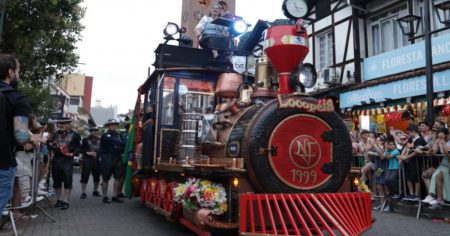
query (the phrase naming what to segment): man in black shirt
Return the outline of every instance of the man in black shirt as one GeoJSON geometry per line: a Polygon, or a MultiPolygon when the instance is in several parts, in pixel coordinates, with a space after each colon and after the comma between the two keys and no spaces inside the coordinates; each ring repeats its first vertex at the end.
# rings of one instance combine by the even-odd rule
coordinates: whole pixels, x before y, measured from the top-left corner
{"type": "Polygon", "coordinates": [[[120,135],[117,130],[119,123],[116,119],[109,119],[105,125],[109,130],[101,136],[100,144],[101,166],[102,177],[102,181],[103,203],[111,203],[108,197],[108,182],[113,174],[115,179],[113,192],[114,192],[112,200],[115,202],[124,202],[118,196],[121,186],[120,182],[120,178],[122,175],[123,168],[122,161],[122,157],[125,145],[124,139],[123,141],[120,135]]]}
{"type": "Polygon", "coordinates": [[[61,210],[65,210],[69,208],[69,202],[72,185],[73,168],[74,164],[74,156],[77,156],[81,151],[81,138],[79,134],[71,129],[71,118],[63,118],[57,121],[60,126],[60,130],[56,131],[49,145],[54,155],[52,161],[52,172],[54,187],[57,197],[57,201],[55,205],[56,208],[61,207],[61,210]],[[62,187],[64,182],[64,190],[62,187]]]}
{"type": "Polygon", "coordinates": [[[409,140],[405,148],[403,149],[402,154],[399,158],[402,163],[404,163],[405,173],[405,179],[406,177],[409,193],[409,194],[405,196],[404,200],[411,201],[419,201],[421,196],[420,187],[420,178],[422,171],[423,165],[423,161],[422,148],[427,145],[426,141],[422,137],[417,126],[413,124],[410,124],[407,129],[409,140]]]}
{"type": "Polygon", "coordinates": [[[20,81],[19,73],[20,69],[20,64],[18,60],[15,56],[8,54],[0,54],[0,76],[1,106],[2,110],[0,116],[0,130],[1,134],[0,157],[0,213],[2,213],[11,196],[15,173],[17,165],[14,152],[16,146],[23,145],[29,141],[36,142],[40,140],[38,135],[30,135],[28,128],[28,122],[30,111],[30,106],[28,100],[22,93],[17,90],[18,85],[20,81]]]}
{"type": "Polygon", "coordinates": [[[81,176],[82,193],[80,197],[82,199],[87,198],[86,189],[90,174],[92,172],[94,183],[94,188],[93,195],[97,197],[101,196],[98,191],[98,189],[100,178],[100,166],[99,153],[100,143],[99,132],[99,128],[95,127],[89,128],[90,134],[88,137],[84,138],[82,142],[82,150],[83,158],[81,176]]]}

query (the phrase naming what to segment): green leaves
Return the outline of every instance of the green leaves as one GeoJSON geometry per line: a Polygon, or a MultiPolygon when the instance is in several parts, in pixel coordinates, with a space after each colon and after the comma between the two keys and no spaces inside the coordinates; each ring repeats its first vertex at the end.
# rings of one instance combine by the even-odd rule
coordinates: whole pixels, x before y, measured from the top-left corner
{"type": "Polygon", "coordinates": [[[62,75],[73,70],[77,65],[79,57],[75,52],[76,44],[81,38],[81,32],[84,28],[80,21],[84,17],[85,9],[80,5],[82,0],[10,0],[6,2],[6,7],[3,32],[0,47],[3,53],[13,53],[19,56],[21,64],[21,79],[31,85],[41,87],[43,81],[50,77],[60,79],[62,75]]]}
{"type": "Polygon", "coordinates": [[[36,115],[36,117],[46,117],[44,116],[48,114],[48,112],[52,110],[54,106],[54,98],[50,94],[50,90],[48,87],[42,88],[37,87],[33,86],[30,84],[26,83],[22,83],[20,87],[20,91],[28,98],[31,107],[32,113],[36,115]]]}

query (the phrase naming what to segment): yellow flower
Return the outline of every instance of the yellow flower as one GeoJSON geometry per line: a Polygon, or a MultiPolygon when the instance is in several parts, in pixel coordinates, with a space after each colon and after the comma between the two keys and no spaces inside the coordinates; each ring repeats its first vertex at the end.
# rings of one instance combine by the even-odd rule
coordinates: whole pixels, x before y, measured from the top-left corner
{"type": "Polygon", "coordinates": [[[203,186],[210,186],[211,185],[211,181],[205,180],[203,180],[199,183],[203,186]]]}
{"type": "Polygon", "coordinates": [[[228,208],[228,207],[226,203],[222,203],[224,204],[221,204],[219,208],[224,212],[226,212],[228,208]]]}

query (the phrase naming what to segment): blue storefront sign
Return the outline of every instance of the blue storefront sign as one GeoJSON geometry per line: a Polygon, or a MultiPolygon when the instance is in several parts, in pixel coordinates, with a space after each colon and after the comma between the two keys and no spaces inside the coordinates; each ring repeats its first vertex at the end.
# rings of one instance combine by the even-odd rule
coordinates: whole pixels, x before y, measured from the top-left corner
{"type": "MultiPolygon", "coordinates": [[[[363,68],[365,81],[371,80],[385,76],[391,75],[419,68],[425,67],[425,52],[424,41],[407,46],[371,57],[364,59],[363,68]]],[[[432,56],[433,64],[437,64],[450,61],[450,34],[446,34],[432,39],[432,56]]]]}
{"type": "MultiPolygon", "coordinates": [[[[395,99],[418,96],[426,94],[426,76],[421,76],[379,85],[347,92],[340,94],[340,108],[345,108],[357,105],[361,105],[361,101],[370,102],[370,98],[374,99],[377,102],[383,102],[386,98],[395,99]]],[[[444,71],[436,72],[433,74],[434,92],[450,91],[450,70],[446,70],[444,71]]]]}

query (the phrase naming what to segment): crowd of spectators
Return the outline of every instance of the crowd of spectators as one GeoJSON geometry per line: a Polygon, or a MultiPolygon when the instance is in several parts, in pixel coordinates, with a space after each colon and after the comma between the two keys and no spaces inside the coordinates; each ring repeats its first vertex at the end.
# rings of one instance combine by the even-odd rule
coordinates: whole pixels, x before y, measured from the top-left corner
{"type": "Polygon", "coordinates": [[[372,192],[374,202],[378,199],[380,204],[374,207],[374,210],[393,211],[395,201],[401,201],[415,203],[420,201],[432,209],[442,209],[446,201],[450,201],[450,141],[449,130],[444,122],[437,121],[432,125],[422,121],[418,125],[409,124],[405,132],[401,130],[390,127],[388,132],[380,134],[372,133],[367,130],[361,130],[357,132],[351,132],[355,160],[355,164],[361,167],[360,189],[372,192]],[[383,204],[386,198],[388,204],[383,204]]]}

